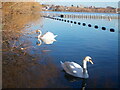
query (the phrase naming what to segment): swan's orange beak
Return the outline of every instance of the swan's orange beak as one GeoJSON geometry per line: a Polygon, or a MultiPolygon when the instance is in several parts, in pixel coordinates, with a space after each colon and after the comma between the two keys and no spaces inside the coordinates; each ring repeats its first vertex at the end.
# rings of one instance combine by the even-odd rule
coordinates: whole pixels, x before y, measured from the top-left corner
{"type": "Polygon", "coordinates": [[[40,31],[41,30],[36,30],[36,33],[39,33],[40,31]]]}
{"type": "Polygon", "coordinates": [[[88,61],[92,64],[94,64],[92,60],[90,60],[88,61]]]}

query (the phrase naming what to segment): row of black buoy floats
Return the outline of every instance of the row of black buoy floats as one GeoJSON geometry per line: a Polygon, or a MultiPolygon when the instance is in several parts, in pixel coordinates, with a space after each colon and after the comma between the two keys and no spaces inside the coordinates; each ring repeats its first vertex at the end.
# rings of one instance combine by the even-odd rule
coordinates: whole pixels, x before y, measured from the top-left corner
{"type": "MultiPolygon", "coordinates": [[[[90,24],[87,25],[86,23],[82,23],[70,20],[68,20],[61,18],[49,17],[45,17],[48,18],[56,20],[62,21],[70,23],[76,24],[84,26],[92,27],[92,25],[90,24]]],[[[97,25],[93,26],[95,29],[98,29],[99,27],[100,26],[97,25]]],[[[112,28],[111,27],[110,32],[114,32],[116,31],[112,28]]],[[[101,27],[102,30],[107,30],[107,28],[105,27],[101,27]]]]}

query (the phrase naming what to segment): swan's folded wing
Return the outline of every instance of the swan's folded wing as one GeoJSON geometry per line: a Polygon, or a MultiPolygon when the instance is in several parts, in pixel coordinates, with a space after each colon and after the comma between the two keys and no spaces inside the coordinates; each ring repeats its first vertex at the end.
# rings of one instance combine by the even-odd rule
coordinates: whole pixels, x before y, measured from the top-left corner
{"type": "Polygon", "coordinates": [[[56,40],[54,38],[56,37],[46,34],[41,37],[42,40],[56,40]]]}
{"type": "Polygon", "coordinates": [[[55,35],[51,32],[47,32],[48,35],[53,36],[55,35]]]}
{"type": "Polygon", "coordinates": [[[71,66],[70,62],[66,62],[62,64],[63,69],[68,73],[71,74],[73,73],[73,68],[71,66]]]}
{"type": "Polygon", "coordinates": [[[55,38],[56,37],[53,33],[49,32],[48,32],[44,34],[45,37],[50,38],[55,38]]]}
{"type": "Polygon", "coordinates": [[[71,64],[77,68],[83,69],[82,68],[79,64],[78,64],[74,62],[71,62],[71,64]]]}
{"type": "Polygon", "coordinates": [[[66,62],[62,65],[64,69],[67,73],[76,77],[81,77],[82,79],[83,75],[83,69],[82,68],[78,63],[76,68],[76,63],[70,62],[66,62]]]}

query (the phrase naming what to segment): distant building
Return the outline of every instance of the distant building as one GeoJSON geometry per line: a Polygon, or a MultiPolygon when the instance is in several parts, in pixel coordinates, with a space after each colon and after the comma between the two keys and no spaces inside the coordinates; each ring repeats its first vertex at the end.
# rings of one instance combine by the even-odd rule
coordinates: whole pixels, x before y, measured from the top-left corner
{"type": "Polygon", "coordinates": [[[55,10],[55,8],[51,7],[47,10],[55,10]]]}
{"type": "Polygon", "coordinates": [[[41,9],[43,10],[47,10],[51,7],[48,6],[46,6],[41,9]]]}
{"type": "Polygon", "coordinates": [[[105,8],[112,9],[116,9],[114,7],[108,6],[105,8]]]}
{"type": "Polygon", "coordinates": [[[95,8],[95,6],[91,6],[88,8],[95,8]]]}
{"type": "Polygon", "coordinates": [[[84,8],[84,6],[82,5],[80,5],[79,8],[84,8]]]}

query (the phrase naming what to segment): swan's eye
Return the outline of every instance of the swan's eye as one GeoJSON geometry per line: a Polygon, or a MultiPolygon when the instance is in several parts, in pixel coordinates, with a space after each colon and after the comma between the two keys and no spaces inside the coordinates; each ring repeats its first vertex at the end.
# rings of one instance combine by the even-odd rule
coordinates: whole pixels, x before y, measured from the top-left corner
{"type": "Polygon", "coordinates": [[[88,59],[91,60],[93,59],[88,59]]]}

